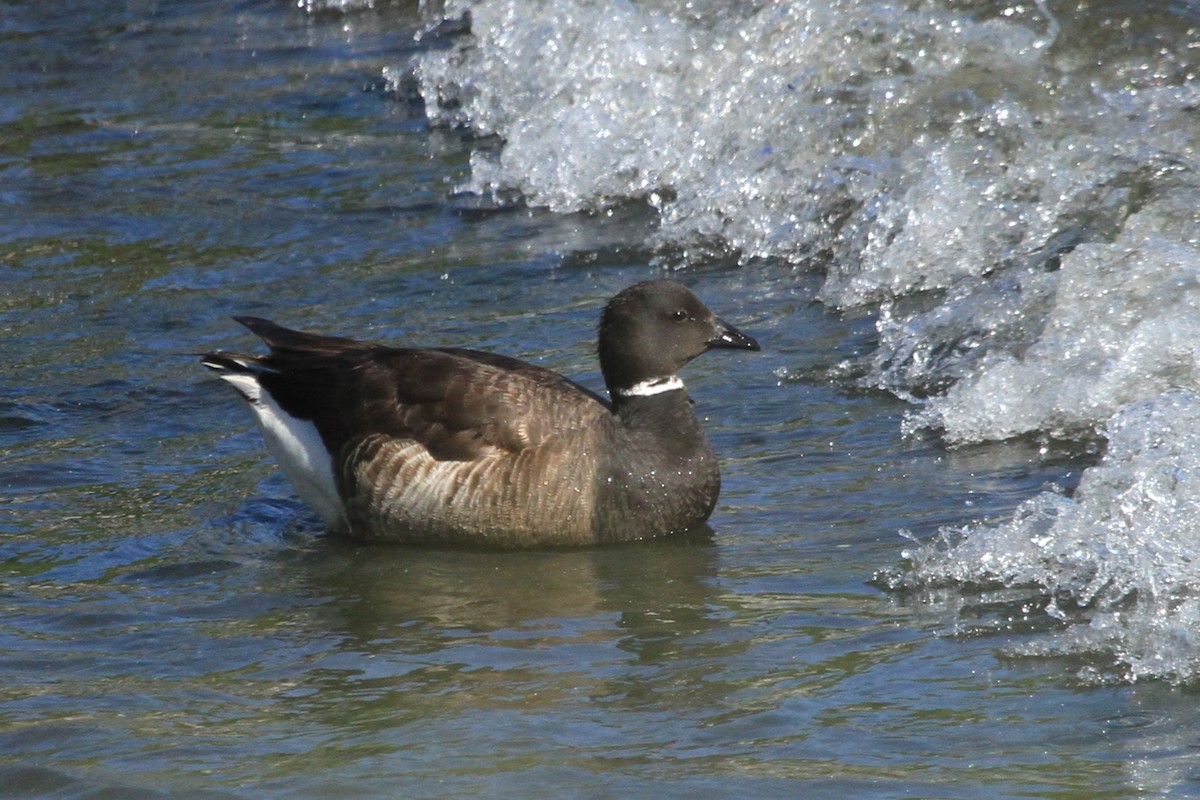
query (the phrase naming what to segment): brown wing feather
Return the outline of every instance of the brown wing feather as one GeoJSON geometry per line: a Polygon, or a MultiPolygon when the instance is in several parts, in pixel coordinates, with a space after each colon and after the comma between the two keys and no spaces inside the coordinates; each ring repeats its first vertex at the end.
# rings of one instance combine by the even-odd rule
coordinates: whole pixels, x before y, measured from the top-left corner
{"type": "Polygon", "coordinates": [[[502,452],[513,453],[536,446],[578,424],[578,419],[594,420],[588,409],[599,415],[608,412],[599,399],[553,372],[523,362],[461,350],[429,350],[377,348],[345,389],[361,396],[364,391],[372,397],[371,430],[360,433],[382,433],[419,442],[438,460],[474,460],[502,452]],[[567,407],[576,411],[564,413],[567,407]]]}
{"type": "Polygon", "coordinates": [[[365,437],[379,434],[420,443],[435,459],[468,461],[538,446],[570,429],[592,424],[608,413],[607,401],[552,371],[508,357],[462,349],[394,348],[291,330],[259,318],[240,317],[236,319],[262,338],[271,349],[270,355],[254,359],[268,370],[258,378],[289,413],[314,421],[331,453],[344,452],[365,437]]]}

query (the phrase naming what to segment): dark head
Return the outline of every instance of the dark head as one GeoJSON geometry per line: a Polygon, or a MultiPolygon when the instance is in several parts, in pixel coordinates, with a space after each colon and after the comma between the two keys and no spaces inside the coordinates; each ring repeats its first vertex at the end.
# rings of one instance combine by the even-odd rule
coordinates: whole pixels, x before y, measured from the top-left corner
{"type": "Polygon", "coordinates": [[[758,343],[719,318],[687,287],[672,280],[653,280],[639,283],[624,289],[609,302],[602,315],[599,333],[599,359],[608,389],[615,402],[621,391],[650,380],[671,378],[692,359],[711,349],[720,348],[760,350],[758,343]]]}

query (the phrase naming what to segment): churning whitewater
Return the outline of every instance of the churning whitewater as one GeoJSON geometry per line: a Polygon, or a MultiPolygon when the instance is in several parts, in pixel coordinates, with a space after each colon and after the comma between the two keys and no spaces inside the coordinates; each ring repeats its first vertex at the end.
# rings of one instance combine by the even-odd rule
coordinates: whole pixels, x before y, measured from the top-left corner
{"type": "Polygon", "coordinates": [[[1200,419],[1196,388],[1200,358],[1200,181],[1194,109],[1200,102],[1196,48],[1200,35],[1171,12],[1145,10],[1151,35],[1131,33],[1119,20],[1081,14],[1059,20],[1042,2],[954,9],[932,2],[898,5],[872,0],[801,4],[650,3],[605,5],[566,1],[450,2],[445,16],[469,19],[470,32],[388,74],[418,86],[431,122],[497,138],[503,146],[476,149],[464,190],[501,204],[519,201],[563,212],[599,211],[633,201],[656,208],[661,223],[645,243],[665,266],[686,266],[714,258],[775,261],[781,269],[820,269],[825,277],[818,297],[832,309],[877,309],[877,347],[837,370],[836,379],[890,391],[914,403],[904,432],[938,435],[950,446],[1023,437],[1107,443],[1107,453],[1070,499],[1053,490],[1030,502],[1013,521],[943,534],[952,545],[923,548],[902,581],[1032,586],[1050,614],[1069,617],[1068,633],[1051,635],[1064,649],[1093,649],[1112,657],[1117,677],[1192,678],[1200,648],[1184,631],[1200,598],[1200,575],[1192,567],[1200,534],[1195,475],[1200,449],[1183,421],[1200,419]],[[1133,614],[1113,614],[1114,594],[1136,608],[1133,614]],[[1108,588],[1096,592],[1084,585],[1102,575],[1108,588]],[[1066,593],[1075,607],[1069,616],[1058,606],[1066,593]]]}

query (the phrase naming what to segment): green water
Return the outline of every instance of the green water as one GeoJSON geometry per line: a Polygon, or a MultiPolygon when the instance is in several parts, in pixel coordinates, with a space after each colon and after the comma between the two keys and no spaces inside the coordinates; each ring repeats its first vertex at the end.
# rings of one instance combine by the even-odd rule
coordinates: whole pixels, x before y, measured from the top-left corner
{"type": "Polygon", "coordinates": [[[684,276],[722,314],[764,343],[757,358],[704,358],[688,371],[689,385],[723,462],[725,489],[709,535],[694,541],[571,552],[494,554],[354,546],[328,539],[266,457],[255,429],[231,393],[204,374],[193,354],[218,346],[254,346],[227,315],[251,312],[317,330],[419,344],[479,346],[529,358],[598,386],[592,339],[598,307],[621,286],[658,273],[637,245],[654,222],[643,207],[620,208],[611,216],[479,211],[453,194],[477,142],[426,127],[420,105],[383,91],[381,69],[407,60],[422,20],[408,3],[348,14],[316,14],[275,2],[4,4],[0,16],[0,539],[0,797],[979,797],[1095,798],[1189,794],[1196,787],[1196,719],[1190,691],[1155,685],[1092,689],[1072,684],[1070,664],[1004,656],[1005,636],[1048,622],[993,597],[890,597],[867,584],[876,569],[900,562],[902,527],[927,535],[938,526],[1003,515],[1051,480],[1070,484],[1086,462],[1020,443],[954,450],[899,435],[904,403],[818,380],[780,381],[776,370],[813,375],[871,346],[871,318],[844,319],[813,303],[814,277],[770,264],[697,266],[684,276]]]}

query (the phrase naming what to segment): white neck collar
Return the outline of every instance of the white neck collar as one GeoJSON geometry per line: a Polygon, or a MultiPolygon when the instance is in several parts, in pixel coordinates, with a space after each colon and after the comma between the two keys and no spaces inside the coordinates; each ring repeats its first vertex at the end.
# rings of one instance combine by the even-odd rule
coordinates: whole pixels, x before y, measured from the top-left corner
{"type": "Polygon", "coordinates": [[[685,388],[681,379],[676,375],[653,378],[637,383],[630,387],[617,389],[613,392],[622,398],[643,397],[648,397],[685,388]]]}

